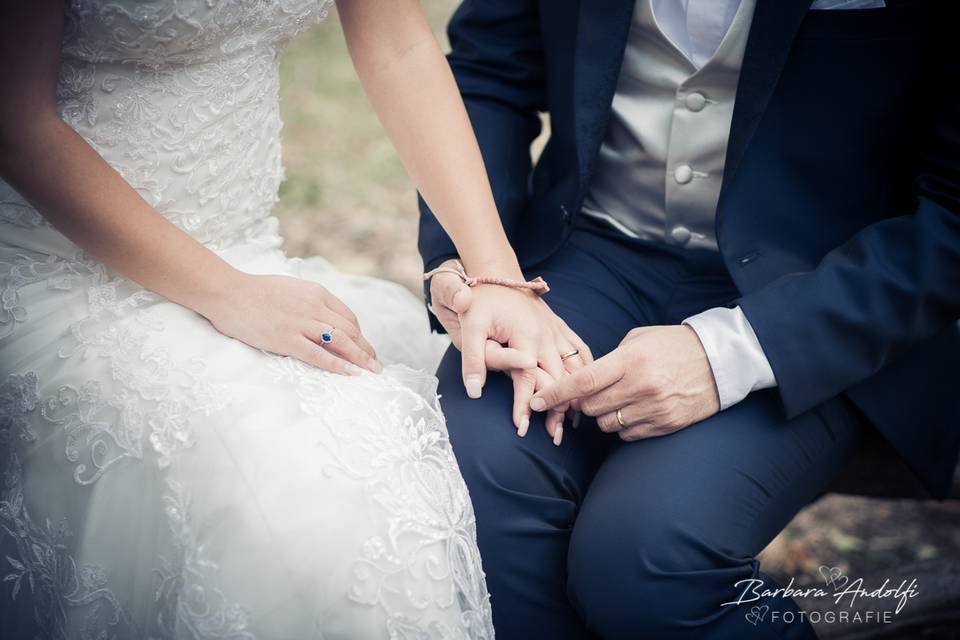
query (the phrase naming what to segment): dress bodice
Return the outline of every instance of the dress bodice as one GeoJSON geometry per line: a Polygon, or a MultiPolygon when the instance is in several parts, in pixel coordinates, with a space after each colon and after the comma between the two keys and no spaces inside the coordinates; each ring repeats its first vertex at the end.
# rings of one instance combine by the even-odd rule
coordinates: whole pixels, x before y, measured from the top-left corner
{"type": "Polygon", "coordinates": [[[122,63],[137,67],[157,69],[214,62],[249,49],[272,47],[284,42],[325,17],[331,0],[67,0],[63,56],[66,60],[93,63],[122,63]]]}
{"type": "MultiPolygon", "coordinates": [[[[82,136],[159,212],[212,249],[252,239],[276,243],[275,221],[269,217],[282,177],[279,134],[281,126],[278,107],[278,55],[282,43],[326,17],[331,0],[67,0],[57,103],[63,119],[82,136]]],[[[30,229],[45,226],[42,217],[0,181],[0,222],[30,229]]]]}

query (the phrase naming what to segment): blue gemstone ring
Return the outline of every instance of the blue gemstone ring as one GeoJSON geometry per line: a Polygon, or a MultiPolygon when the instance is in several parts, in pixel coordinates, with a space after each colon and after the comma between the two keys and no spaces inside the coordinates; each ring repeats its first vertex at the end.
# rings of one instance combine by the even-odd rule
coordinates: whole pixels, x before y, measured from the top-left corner
{"type": "Polygon", "coordinates": [[[320,340],[321,344],[330,344],[333,340],[333,333],[334,329],[329,330],[331,331],[320,333],[320,340]]]}

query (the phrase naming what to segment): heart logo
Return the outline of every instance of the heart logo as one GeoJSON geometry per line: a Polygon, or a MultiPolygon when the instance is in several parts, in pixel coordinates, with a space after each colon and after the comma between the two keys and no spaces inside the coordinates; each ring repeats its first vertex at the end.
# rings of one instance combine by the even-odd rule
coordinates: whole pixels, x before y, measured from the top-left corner
{"type": "Polygon", "coordinates": [[[769,610],[769,605],[764,605],[762,606],[753,606],[749,612],[745,616],[746,621],[755,626],[761,621],[762,621],[769,610]]]}
{"type": "Polygon", "coordinates": [[[848,583],[849,577],[845,576],[839,567],[829,567],[825,565],[821,565],[819,568],[819,572],[824,581],[826,586],[841,589],[848,583]]]}

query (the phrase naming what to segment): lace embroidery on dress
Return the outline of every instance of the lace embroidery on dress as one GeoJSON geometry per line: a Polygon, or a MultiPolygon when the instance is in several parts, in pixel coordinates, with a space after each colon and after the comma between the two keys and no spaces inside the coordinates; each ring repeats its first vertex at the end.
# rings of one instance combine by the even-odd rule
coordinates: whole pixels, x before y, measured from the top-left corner
{"type": "MultiPolygon", "coordinates": [[[[367,405],[362,427],[337,417],[351,414],[342,406],[382,392],[382,379],[366,375],[353,380],[356,386],[347,396],[339,385],[330,382],[338,377],[291,358],[272,356],[270,372],[274,380],[294,386],[305,414],[319,417],[328,426],[336,446],[326,447],[336,461],[323,467],[326,474],[342,474],[365,483],[368,495],[389,515],[388,535],[371,537],[363,542],[363,556],[355,562],[349,598],[357,603],[381,608],[387,614],[390,637],[457,638],[493,638],[489,599],[484,586],[482,566],[474,537],[475,520],[444,426],[444,419],[438,406],[425,402],[424,396],[397,381],[394,399],[383,405],[367,405]],[[457,604],[463,612],[458,631],[435,623],[424,636],[424,625],[411,612],[425,609],[433,603],[446,608],[457,604]],[[424,587],[424,574],[433,580],[449,582],[450,590],[440,601],[432,602],[424,587]],[[429,550],[442,544],[445,560],[439,564],[429,550]]],[[[403,376],[403,368],[391,368],[391,375],[403,376]]]]}
{"type": "MultiPolygon", "coordinates": [[[[215,251],[263,232],[262,223],[275,203],[283,173],[280,160],[278,97],[278,45],[325,18],[332,0],[180,0],[131,4],[69,0],[57,98],[60,115],[154,207],[185,231],[215,251]],[[157,106],[175,104],[171,110],[157,106]]],[[[26,215],[0,207],[0,214],[29,223],[26,215]]],[[[280,240],[274,233],[273,244],[278,247],[280,240]]]]}
{"type": "Polygon", "coordinates": [[[79,386],[65,385],[42,403],[41,417],[63,429],[67,436],[66,457],[76,465],[74,478],[80,485],[95,482],[110,466],[125,458],[143,459],[145,434],[161,468],[165,468],[176,451],[193,445],[191,422],[197,417],[218,411],[230,401],[226,390],[203,380],[203,362],[176,363],[164,350],[150,342],[150,335],[163,329],[162,323],[152,317],[150,305],[163,299],[127,279],[111,275],[102,264],[81,257],[69,260],[51,255],[38,259],[24,253],[17,255],[12,263],[0,262],[0,338],[12,334],[17,324],[27,321],[27,312],[20,300],[20,290],[25,286],[45,282],[50,290],[69,291],[81,285],[87,290],[88,314],[71,325],[72,342],[59,346],[60,358],[97,357],[108,359],[111,375],[122,390],[104,398],[98,381],[92,380],[79,386]]]}
{"type": "Polygon", "coordinates": [[[76,463],[82,454],[91,464],[89,476],[87,464],[77,464],[73,478],[80,484],[94,483],[112,465],[125,458],[143,459],[145,434],[161,469],[166,468],[177,451],[194,445],[193,424],[197,417],[210,415],[222,409],[231,400],[226,390],[202,379],[203,362],[195,361],[179,367],[163,349],[149,343],[149,332],[138,323],[150,323],[146,309],[137,316],[132,324],[110,323],[105,331],[88,336],[84,331],[84,323],[97,324],[87,319],[74,324],[73,334],[77,341],[76,350],[62,353],[63,358],[94,350],[97,356],[108,359],[113,379],[121,390],[108,398],[101,397],[99,384],[92,380],[78,389],[71,386],[62,387],[56,397],[47,399],[41,412],[45,419],[62,427],[68,436],[67,458],[76,463]]]}
{"type": "Polygon", "coordinates": [[[162,499],[175,549],[174,557],[162,558],[160,568],[155,571],[158,581],[154,597],[161,607],[156,620],[158,634],[164,638],[180,637],[184,633],[197,640],[255,640],[255,636],[248,631],[247,613],[239,606],[229,602],[218,589],[207,590],[203,585],[208,578],[208,573],[216,571],[217,565],[204,557],[203,549],[197,542],[190,521],[190,502],[186,491],[180,483],[168,478],[166,482],[167,492],[162,499]]]}
{"type": "Polygon", "coordinates": [[[8,223],[19,227],[30,228],[39,226],[46,223],[44,218],[18,194],[11,189],[4,189],[0,186],[0,223],[8,223]]]}
{"type": "MultiPolygon", "coordinates": [[[[130,621],[124,619],[120,603],[107,586],[107,574],[98,564],[78,567],[66,548],[70,533],[64,521],[55,527],[49,521],[39,526],[30,518],[23,500],[20,462],[9,438],[30,442],[37,439],[28,419],[37,412],[43,420],[64,432],[66,460],[75,464],[74,480],[81,485],[96,483],[111,466],[125,459],[144,459],[144,436],[155,453],[160,470],[167,467],[176,451],[193,446],[193,420],[220,410],[230,399],[223,389],[204,381],[201,361],[179,367],[164,350],[149,343],[150,333],[162,330],[163,325],[151,316],[150,304],[161,299],[125,278],[112,276],[103,265],[80,257],[71,261],[51,255],[39,260],[23,253],[11,264],[0,265],[3,281],[4,319],[9,319],[8,333],[28,316],[17,295],[24,285],[46,282],[48,289],[68,291],[82,283],[87,291],[88,314],[71,325],[72,346],[60,346],[60,358],[91,356],[105,358],[119,391],[105,397],[99,380],[61,385],[53,397],[39,398],[37,373],[12,374],[0,388],[0,438],[8,439],[7,467],[4,474],[4,494],[0,506],[0,526],[15,542],[20,556],[6,558],[13,570],[2,578],[11,584],[14,601],[26,582],[38,606],[34,614],[46,638],[67,639],[67,608],[88,606],[80,638],[109,638],[106,630],[119,624],[133,633],[130,621]]],[[[160,559],[158,598],[165,598],[156,622],[162,638],[174,638],[173,630],[189,629],[196,639],[253,639],[243,629],[246,621],[237,607],[221,602],[219,606],[209,603],[199,577],[216,567],[202,561],[196,542],[190,536],[183,497],[175,493],[164,497],[165,509],[177,548],[174,561],[160,559]]],[[[120,637],[147,637],[139,634],[120,637]]]]}
{"type": "MultiPolygon", "coordinates": [[[[10,439],[16,437],[25,442],[34,442],[37,436],[30,427],[29,416],[43,404],[38,395],[38,375],[32,372],[25,374],[12,374],[0,388],[0,450],[6,463],[2,476],[2,493],[0,497],[0,535],[9,536],[18,552],[16,556],[6,555],[8,573],[0,575],[3,582],[11,584],[11,598],[15,601],[23,589],[29,590],[36,605],[34,619],[44,638],[64,640],[70,637],[67,622],[70,609],[83,609],[83,623],[79,633],[79,639],[104,640],[111,638],[170,638],[188,636],[200,640],[255,640],[247,630],[247,616],[240,607],[227,601],[217,589],[210,596],[203,584],[217,565],[204,559],[202,549],[195,539],[189,521],[189,502],[181,485],[167,479],[168,493],[162,498],[174,547],[173,558],[159,558],[160,566],[157,570],[156,600],[160,603],[155,632],[148,634],[137,632],[119,600],[107,586],[108,576],[103,566],[91,564],[79,566],[68,550],[68,542],[72,535],[64,520],[55,525],[48,520],[39,525],[31,518],[24,501],[21,463],[10,439]]],[[[60,390],[74,397],[78,405],[85,401],[95,405],[92,383],[79,392],[65,387],[60,390]]]]}
{"type": "Polygon", "coordinates": [[[40,403],[37,393],[38,375],[32,372],[20,375],[12,374],[0,387],[0,451],[5,462],[0,499],[0,537],[9,536],[17,553],[5,557],[8,571],[1,580],[12,585],[11,597],[15,600],[27,589],[35,602],[34,621],[44,637],[59,640],[69,638],[67,630],[68,609],[83,609],[83,621],[80,633],[80,639],[114,637],[106,631],[127,621],[117,598],[107,586],[107,575],[102,566],[90,564],[79,566],[67,550],[67,541],[72,535],[64,521],[54,525],[49,519],[39,524],[33,520],[24,501],[21,464],[12,439],[16,437],[30,443],[37,437],[30,428],[28,418],[40,403]]]}
{"type": "Polygon", "coordinates": [[[81,0],[66,0],[66,13],[64,55],[94,63],[117,62],[151,68],[199,63],[260,45],[280,44],[327,17],[333,0],[181,0],[130,3],[81,0]]]}
{"type": "Polygon", "coordinates": [[[21,301],[20,290],[27,285],[45,282],[49,290],[70,290],[81,279],[100,279],[105,269],[95,263],[78,260],[67,260],[51,255],[38,258],[22,253],[17,255],[9,262],[0,261],[0,340],[14,333],[17,325],[26,321],[27,312],[21,301]]]}

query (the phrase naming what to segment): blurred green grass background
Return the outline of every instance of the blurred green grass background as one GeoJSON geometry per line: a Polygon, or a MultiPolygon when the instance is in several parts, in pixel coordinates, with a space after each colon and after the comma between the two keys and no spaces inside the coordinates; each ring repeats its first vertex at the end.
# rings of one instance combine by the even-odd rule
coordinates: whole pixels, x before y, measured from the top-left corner
{"type": "MultiPolygon", "coordinates": [[[[362,91],[347,54],[340,29],[333,14],[328,22],[292,41],[282,60],[281,108],[285,122],[283,137],[287,181],[282,186],[278,210],[288,254],[301,256],[322,255],[343,270],[392,279],[419,292],[421,265],[416,247],[417,219],[415,191],[362,91]]],[[[794,576],[801,585],[818,581],[818,565],[840,566],[847,575],[861,575],[890,567],[892,576],[897,566],[910,561],[960,559],[960,511],[956,503],[869,500],[851,497],[829,496],[803,511],[762,554],[763,567],[785,583],[794,576]]],[[[457,0],[423,0],[422,5],[445,48],[444,29],[457,0]]]]}

